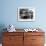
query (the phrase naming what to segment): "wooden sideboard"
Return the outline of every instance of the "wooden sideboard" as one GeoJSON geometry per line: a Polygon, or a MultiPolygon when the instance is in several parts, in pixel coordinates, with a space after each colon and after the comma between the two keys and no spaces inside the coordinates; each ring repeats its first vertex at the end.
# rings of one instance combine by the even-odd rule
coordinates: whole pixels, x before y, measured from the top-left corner
{"type": "Polygon", "coordinates": [[[45,39],[44,35],[45,37],[44,33],[45,34],[44,32],[3,32],[3,40],[2,45],[5,46],[44,46],[44,40],[45,42],[44,38],[45,39]]]}

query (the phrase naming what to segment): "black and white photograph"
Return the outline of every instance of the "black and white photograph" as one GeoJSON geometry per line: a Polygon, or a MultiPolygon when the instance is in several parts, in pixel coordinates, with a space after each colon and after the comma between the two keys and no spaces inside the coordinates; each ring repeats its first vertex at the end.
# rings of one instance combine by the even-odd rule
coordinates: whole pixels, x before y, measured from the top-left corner
{"type": "Polygon", "coordinates": [[[21,7],[19,8],[18,9],[18,21],[35,21],[35,9],[33,8],[27,8],[21,7]]]}

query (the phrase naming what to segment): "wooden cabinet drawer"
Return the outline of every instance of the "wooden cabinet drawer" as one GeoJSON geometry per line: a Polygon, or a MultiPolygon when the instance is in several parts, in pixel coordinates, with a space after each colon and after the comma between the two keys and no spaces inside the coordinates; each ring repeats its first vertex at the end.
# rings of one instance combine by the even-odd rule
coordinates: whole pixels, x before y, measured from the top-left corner
{"type": "Polygon", "coordinates": [[[4,44],[1,46],[15,46],[17,45],[11,44],[4,44]]]}
{"type": "Polygon", "coordinates": [[[4,44],[1,46],[23,46],[23,44],[18,43],[20,44],[13,43],[15,44],[4,44]]]}
{"type": "Polygon", "coordinates": [[[19,42],[23,41],[23,36],[6,36],[4,37],[3,38],[3,43],[7,43],[5,44],[12,43],[19,42]]]}
{"type": "Polygon", "coordinates": [[[32,36],[32,43],[35,44],[43,44],[44,42],[44,36],[32,36]]]}
{"type": "Polygon", "coordinates": [[[44,46],[44,44],[32,44],[32,46],[44,46]]]}
{"type": "Polygon", "coordinates": [[[23,36],[23,32],[4,32],[3,35],[8,36],[23,36]]]}
{"type": "Polygon", "coordinates": [[[32,35],[36,36],[40,36],[43,35],[44,37],[45,33],[43,32],[26,32],[25,31],[24,36],[32,36],[30,35],[34,36],[32,35]]]}

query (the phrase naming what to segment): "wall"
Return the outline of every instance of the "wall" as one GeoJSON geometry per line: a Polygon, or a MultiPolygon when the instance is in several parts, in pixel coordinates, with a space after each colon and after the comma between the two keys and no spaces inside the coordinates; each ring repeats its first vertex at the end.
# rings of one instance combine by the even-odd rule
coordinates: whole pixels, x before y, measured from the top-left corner
{"type": "Polygon", "coordinates": [[[9,25],[9,24],[13,24],[16,28],[23,28],[21,29],[26,28],[30,28],[28,27],[32,28],[31,27],[35,28],[41,26],[39,27],[46,28],[46,20],[45,22],[46,18],[46,7],[45,3],[46,5],[46,0],[0,0],[0,13],[1,11],[0,16],[0,25],[3,25],[3,27],[9,25]],[[33,22],[18,22],[17,19],[17,8],[20,7],[31,7],[35,8],[36,12],[36,20],[33,22]]]}

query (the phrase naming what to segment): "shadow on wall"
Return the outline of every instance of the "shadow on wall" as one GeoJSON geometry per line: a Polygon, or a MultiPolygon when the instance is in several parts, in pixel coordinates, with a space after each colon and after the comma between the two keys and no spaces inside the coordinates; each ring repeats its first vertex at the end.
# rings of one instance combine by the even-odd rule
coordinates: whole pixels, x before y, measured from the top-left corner
{"type": "Polygon", "coordinates": [[[3,24],[0,24],[0,43],[2,43],[2,38],[3,34],[1,34],[7,30],[5,30],[3,29],[7,27],[3,24]]]}

